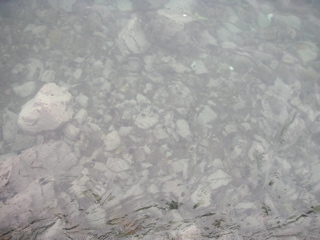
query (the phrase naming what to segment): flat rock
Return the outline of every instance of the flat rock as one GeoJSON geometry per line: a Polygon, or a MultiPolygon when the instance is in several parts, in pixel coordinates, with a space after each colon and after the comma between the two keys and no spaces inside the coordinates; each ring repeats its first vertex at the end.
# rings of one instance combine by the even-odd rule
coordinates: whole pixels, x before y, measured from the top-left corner
{"type": "MultiPolygon", "coordinates": [[[[39,219],[47,219],[36,226],[34,225],[29,229],[34,232],[37,227],[42,228],[50,221],[57,211],[55,189],[62,189],[65,183],[66,176],[72,175],[72,167],[76,165],[78,160],[67,144],[61,141],[57,141],[46,144],[42,144],[24,151],[20,155],[12,156],[3,156],[0,165],[0,185],[1,197],[5,200],[5,204],[0,204],[0,224],[1,228],[0,233],[3,237],[3,233],[12,231],[17,228],[22,228],[28,224],[39,219]]],[[[40,238],[43,239],[53,239],[51,238],[40,238]]]]}

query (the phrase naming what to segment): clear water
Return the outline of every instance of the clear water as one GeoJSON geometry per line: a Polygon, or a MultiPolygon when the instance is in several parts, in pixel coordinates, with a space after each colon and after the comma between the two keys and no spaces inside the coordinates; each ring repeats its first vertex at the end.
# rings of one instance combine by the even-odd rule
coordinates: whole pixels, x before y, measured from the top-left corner
{"type": "Polygon", "coordinates": [[[0,235],[2,239],[320,239],[320,182],[320,125],[319,38],[320,34],[319,5],[316,1],[180,1],[176,0],[166,1],[87,1],[83,0],[53,1],[28,0],[24,1],[0,1],[0,45],[1,57],[0,100],[2,119],[0,182],[0,235]],[[26,134],[17,126],[17,119],[23,105],[35,96],[38,90],[49,81],[67,89],[73,97],[74,117],[69,122],[80,131],[77,135],[63,126],[53,131],[45,131],[35,135],[26,134]],[[36,88],[25,97],[14,88],[30,81],[36,83],[36,88]],[[81,108],[88,112],[82,123],[75,116],[81,108]],[[81,100],[83,95],[88,96],[88,104],[83,104],[81,100]]]}

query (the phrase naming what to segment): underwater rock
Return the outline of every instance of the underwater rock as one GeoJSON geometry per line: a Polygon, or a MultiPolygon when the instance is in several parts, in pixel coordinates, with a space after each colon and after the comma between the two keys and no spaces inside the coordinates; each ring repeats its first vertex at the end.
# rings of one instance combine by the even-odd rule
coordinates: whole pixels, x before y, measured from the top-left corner
{"type": "Polygon", "coordinates": [[[33,134],[37,134],[43,131],[54,130],[70,120],[73,114],[73,110],[71,104],[72,95],[64,88],[60,87],[54,83],[49,83],[44,85],[32,100],[28,101],[23,107],[19,115],[18,122],[19,127],[25,132],[33,134]]]}
{"type": "Polygon", "coordinates": [[[318,48],[315,43],[308,41],[304,41],[306,42],[301,42],[301,46],[297,51],[297,53],[305,66],[308,63],[313,61],[317,59],[318,55],[318,48]]]}
{"type": "Polygon", "coordinates": [[[108,134],[104,137],[102,137],[102,139],[104,142],[107,151],[112,151],[116,149],[120,146],[121,142],[121,139],[117,131],[112,131],[112,132],[108,134]]]}
{"type": "Polygon", "coordinates": [[[263,14],[264,13],[259,13],[257,20],[257,23],[260,28],[264,28],[268,27],[271,23],[272,17],[271,19],[271,15],[263,14]]]}
{"type": "MultiPolygon", "coordinates": [[[[23,229],[27,224],[31,227],[27,230],[21,230],[20,234],[23,235],[28,231],[32,232],[37,228],[43,228],[49,222],[54,221],[53,217],[58,209],[56,205],[57,203],[55,196],[55,187],[61,188],[65,180],[57,180],[65,178],[66,173],[71,175],[71,168],[77,163],[77,159],[67,144],[61,141],[42,144],[23,151],[20,155],[4,157],[0,164],[0,184],[1,196],[4,201],[5,198],[5,204],[0,204],[0,209],[1,213],[0,218],[0,235],[3,236],[6,232],[10,232],[16,229],[23,229]],[[38,224],[31,224],[39,219],[44,219],[38,224]]],[[[51,224],[49,228],[46,227],[46,231],[50,231],[51,224]]]]}
{"type": "Polygon", "coordinates": [[[176,126],[178,135],[179,135],[183,138],[187,139],[191,138],[192,135],[190,131],[189,125],[187,121],[183,119],[178,119],[176,122],[176,126]]]}
{"type": "Polygon", "coordinates": [[[64,134],[68,139],[72,140],[76,140],[78,138],[80,131],[81,130],[74,125],[70,123],[69,123],[62,129],[64,130],[62,130],[64,134]]]}
{"type": "Polygon", "coordinates": [[[146,108],[146,109],[142,111],[142,112],[138,114],[135,120],[135,125],[144,130],[148,129],[156,124],[159,120],[159,116],[153,112],[150,108],[146,108]]]}
{"type": "Polygon", "coordinates": [[[196,21],[191,12],[184,10],[183,14],[180,12],[183,10],[171,9],[159,9],[156,14],[153,13],[147,16],[145,20],[146,24],[144,24],[144,30],[148,39],[151,43],[167,49],[171,51],[178,52],[179,54],[186,55],[194,57],[200,54],[201,50],[195,43],[192,36],[198,36],[198,33],[193,33],[194,28],[189,27],[192,22],[196,21]]]}
{"type": "Polygon", "coordinates": [[[27,82],[19,86],[14,87],[13,90],[15,93],[17,95],[23,98],[29,96],[35,92],[36,88],[36,82],[30,81],[31,82],[27,82]]]}
{"type": "Polygon", "coordinates": [[[144,52],[149,48],[150,44],[146,38],[146,37],[141,27],[140,21],[139,21],[138,17],[132,17],[127,24],[119,34],[117,42],[120,51],[121,51],[123,55],[127,55],[131,53],[139,54],[144,52]]]}

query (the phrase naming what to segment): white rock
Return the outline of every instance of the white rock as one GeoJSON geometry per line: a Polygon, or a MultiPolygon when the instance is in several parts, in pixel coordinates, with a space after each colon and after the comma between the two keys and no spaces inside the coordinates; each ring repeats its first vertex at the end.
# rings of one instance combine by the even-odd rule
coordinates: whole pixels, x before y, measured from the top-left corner
{"type": "Polygon", "coordinates": [[[83,71],[81,71],[83,70],[79,68],[74,72],[73,76],[74,76],[76,80],[79,80],[81,76],[83,71]]]}
{"type": "Polygon", "coordinates": [[[180,119],[176,121],[177,134],[184,138],[188,139],[191,135],[188,122],[187,121],[183,119],[180,119]]]}
{"type": "Polygon", "coordinates": [[[164,178],[162,187],[161,192],[166,195],[170,195],[170,196],[175,198],[176,199],[181,199],[186,191],[187,191],[187,188],[185,184],[179,179],[172,180],[166,179],[165,180],[164,178]]]}
{"type": "Polygon", "coordinates": [[[93,132],[97,132],[102,131],[100,127],[98,127],[100,126],[94,123],[90,123],[88,124],[93,132]]]}
{"type": "Polygon", "coordinates": [[[195,60],[192,65],[192,68],[195,74],[198,75],[205,74],[209,73],[206,67],[203,62],[204,61],[197,59],[199,60],[195,60]]]}
{"type": "Polygon", "coordinates": [[[62,228],[63,230],[64,224],[64,223],[62,219],[58,219],[54,224],[49,227],[51,228],[45,229],[47,230],[42,233],[41,233],[36,237],[39,237],[41,239],[53,239],[57,238],[57,234],[59,239],[61,237],[63,236],[59,235],[61,236],[58,235],[63,233],[61,233],[62,228]]]}
{"type": "Polygon", "coordinates": [[[164,139],[169,137],[165,130],[161,127],[163,126],[157,126],[153,132],[153,133],[156,138],[156,139],[161,140],[159,139],[164,139]]]}
{"type": "Polygon", "coordinates": [[[104,220],[106,217],[106,210],[104,210],[100,204],[93,204],[95,205],[91,205],[86,211],[86,217],[91,226],[95,227],[96,228],[103,228],[105,223],[104,224],[104,220]]]}
{"type": "Polygon", "coordinates": [[[23,106],[18,118],[18,124],[21,129],[26,132],[33,134],[37,134],[43,131],[52,130],[56,129],[71,119],[73,114],[73,110],[71,106],[71,102],[72,98],[71,94],[64,88],[59,87],[54,83],[48,83],[43,86],[36,95],[33,99],[28,102],[23,106]]]}
{"type": "Polygon", "coordinates": [[[125,55],[132,53],[138,54],[144,52],[149,48],[150,44],[147,39],[141,27],[138,17],[133,17],[123,29],[119,34],[117,42],[119,47],[120,51],[125,55]]]}
{"type": "Polygon", "coordinates": [[[175,160],[170,163],[172,171],[178,175],[178,174],[182,173],[183,177],[188,177],[188,173],[190,169],[190,163],[188,159],[178,159],[180,160],[175,160]]]}
{"type": "Polygon", "coordinates": [[[124,126],[120,128],[119,131],[119,135],[122,136],[126,136],[131,133],[133,128],[131,127],[124,127],[124,126]]]}
{"type": "Polygon", "coordinates": [[[152,111],[150,108],[148,108],[144,110],[144,111],[137,115],[137,116],[135,120],[135,124],[140,128],[145,129],[143,130],[148,129],[156,124],[159,120],[159,119],[158,115],[153,112],[152,111]]]}
{"type": "Polygon", "coordinates": [[[216,113],[209,107],[207,106],[206,105],[200,113],[198,117],[198,121],[202,124],[207,124],[215,120],[217,117],[216,113]]]}
{"type": "Polygon", "coordinates": [[[108,158],[107,163],[106,161],[106,166],[111,172],[118,173],[128,170],[130,167],[130,166],[125,160],[118,158],[108,158]]]}
{"type": "Polygon", "coordinates": [[[87,108],[89,98],[86,96],[82,94],[79,94],[76,98],[75,100],[77,104],[78,103],[81,107],[86,108],[87,108]]]}
{"type": "Polygon", "coordinates": [[[193,240],[200,239],[201,237],[201,232],[199,228],[194,225],[190,225],[190,226],[185,227],[179,230],[178,234],[177,239],[186,240],[193,240]]]}
{"type": "Polygon", "coordinates": [[[112,132],[108,134],[104,137],[102,139],[106,147],[107,152],[108,151],[112,151],[116,149],[120,146],[121,142],[121,140],[120,136],[117,131],[112,131],[112,132]]]}
{"type": "Polygon", "coordinates": [[[74,118],[77,122],[81,124],[82,123],[86,120],[88,115],[86,110],[84,109],[80,109],[77,114],[76,114],[74,118]]]}
{"type": "Polygon", "coordinates": [[[13,90],[17,96],[22,97],[26,97],[34,93],[36,89],[36,82],[31,81],[26,83],[25,83],[19,86],[13,87],[13,90]]]}
{"type": "Polygon", "coordinates": [[[138,92],[136,99],[139,104],[147,104],[151,102],[147,99],[148,98],[143,95],[139,93],[138,92]]]}
{"type": "Polygon", "coordinates": [[[199,185],[196,190],[192,193],[191,198],[195,205],[193,206],[196,208],[202,206],[202,207],[206,207],[210,205],[211,203],[211,195],[210,188],[207,186],[199,185]]]}
{"type": "Polygon", "coordinates": [[[226,185],[232,180],[230,176],[222,170],[219,169],[215,171],[208,177],[207,182],[210,183],[210,186],[212,190],[214,190],[226,185]]]}

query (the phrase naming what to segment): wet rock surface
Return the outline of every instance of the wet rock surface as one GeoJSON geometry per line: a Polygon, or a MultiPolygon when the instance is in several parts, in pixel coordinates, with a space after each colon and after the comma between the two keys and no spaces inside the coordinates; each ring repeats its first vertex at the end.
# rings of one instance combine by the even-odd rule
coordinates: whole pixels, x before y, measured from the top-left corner
{"type": "Polygon", "coordinates": [[[68,121],[72,118],[73,112],[71,101],[72,100],[71,95],[67,90],[58,86],[54,83],[48,83],[42,87],[33,99],[29,101],[23,106],[18,118],[18,124],[20,128],[24,131],[28,133],[35,134],[39,133],[43,131],[50,131],[55,130],[68,121]]]}
{"type": "Polygon", "coordinates": [[[275,3],[268,1],[181,1],[177,0],[137,1],[122,0],[112,1],[42,1],[38,0],[22,1],[0,1],[0,51],[2,58],[0,65],[1,76],[0,81],[0,238],[7,239],[271,239],[319,239],[320,218],[320,157],[319,144],[320,140],[319,33],[319,5],[313,1],[302,3],[294,0],[275,3]]]}

